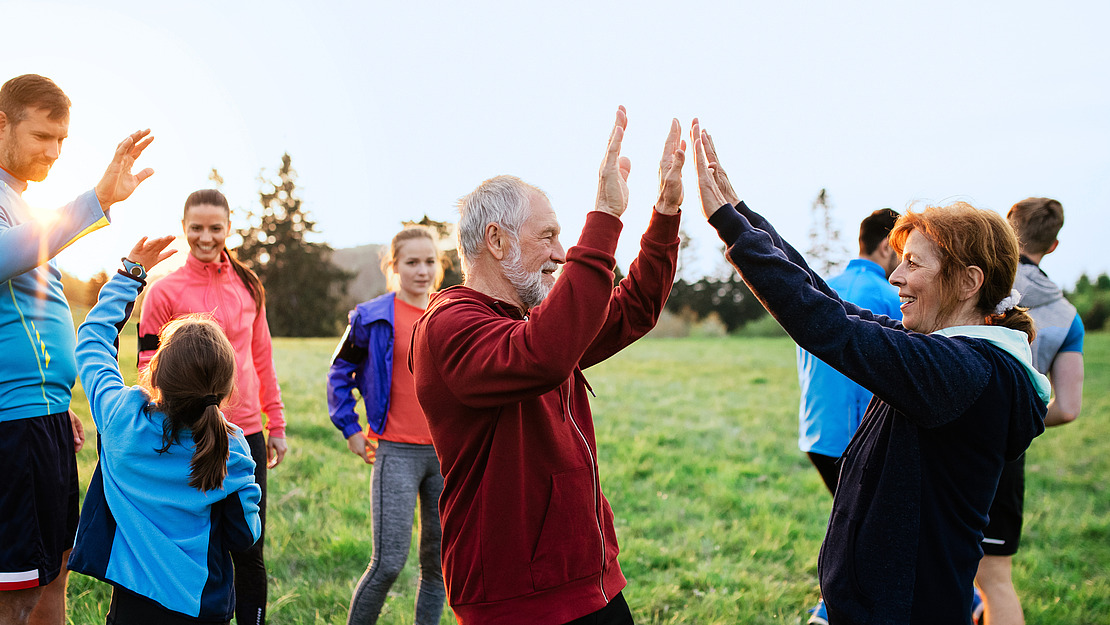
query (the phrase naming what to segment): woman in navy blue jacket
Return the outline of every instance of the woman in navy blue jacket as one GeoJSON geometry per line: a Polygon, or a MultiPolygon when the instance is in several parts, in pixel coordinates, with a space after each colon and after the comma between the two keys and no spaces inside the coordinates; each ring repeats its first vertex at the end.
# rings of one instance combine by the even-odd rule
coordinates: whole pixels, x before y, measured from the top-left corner
{"type": "Polygon", "coordinates": [[[837,492],[818,566],[822,592],[831,624],[882,624],[971,623],[973,581],[980,557],[982,532],[1004,462],[1019,457],[1042,430],[1050,386],[1031,364],[1032,319],[1017,304],[1012,288],[1018,260],[1017,239],[1002,216],[961,203],[906,213],[897,223],[889,239],[903,259],[889,280],[900,290],[902,323],[843,302],[765,220],[741,203],[718,162],[712,142],[695,121],[692,129],[703,211],[728,246],[728,256],[755,295],[798,344],[874,394],[860,427],[844,453],[837,492]]]}

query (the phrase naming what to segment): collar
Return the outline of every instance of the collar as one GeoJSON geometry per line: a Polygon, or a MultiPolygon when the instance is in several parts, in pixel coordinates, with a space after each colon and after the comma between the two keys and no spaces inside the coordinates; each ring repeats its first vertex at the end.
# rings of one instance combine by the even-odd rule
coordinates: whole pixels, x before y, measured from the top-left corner
{"type": "Polygon", "coordinates": [[[1047,377],[1036,370],[1032,364],[1032,354],[1027,335],[1023,332],[1001,326],[979,325],[971,326],[954,326],[931,333],[944,336],[962,336],[981,339],[989,342],[1010,355],[1022,365],[1042,401],[1047,405],[1051,396],[1051,386],[1047,377]]]}
{"type": "Polygon", "coordinates": [[[432,294],[429,303],[427,310],[443,305],[447,305],[454,301],[469,299],[477,300],[502,314],[504,316],[520,320],[527,319],[528,313],[524,311],[517,305],[497,299],[486,294],[464,285],[456,285],[432,294]]]}
{"type": "Polygon", "coordinates": [[[1038,264],[1030,259],[1030,258],[1023,254],[1019,254],[1019,264],[1028,265],[1036,267],[1041,274],[1047,277],[1047,274],[1040,268],[1038,264]]]}
{"type": "Polygon", "coordinates": [[[849,261],[846,271],[849,270],[856,270],[874,273],[886,280],[886,273],[882,266],[869,259],[863,258],[856,258],[849,261]]]}
{"type": "Polygon", "coordinates": [[[21,180],[17,178],[7,170],[0,166],[0,179],[20,195],[25,191],[28,185],[27,181],[21,180]]]}
{"type": "Polygon", "coordinates": [[[186,260],[186,266],[192,271],[208,274],[209,272],[223,273],[230,269],[226,249],[220,253],[220,259],[215,262],[202,262],[190,253],[187,253],[186,260]]]}

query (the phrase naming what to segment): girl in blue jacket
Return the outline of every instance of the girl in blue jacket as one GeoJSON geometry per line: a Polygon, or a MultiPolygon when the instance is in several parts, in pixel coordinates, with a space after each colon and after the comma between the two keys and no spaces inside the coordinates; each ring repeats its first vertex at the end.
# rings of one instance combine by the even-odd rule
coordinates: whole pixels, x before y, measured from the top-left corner
{"type": "Polygon", "coordinates": [[[176,625],[180,623],[229,623],[235,604],[230,552],[250,548],[261,533],[258,509],[260,490],[254,480],[254,463],[240,429],[224,420],[218,406],[232,391],[235,373],[234,350],[216,323],[197,316],[178,318],[162,329],[159,348],[139,386],[126,387],[117,362],[119,328],[123,327],[145,282],[146,271],[174,252],[164,250],[174,236],[148,241],[145,237],[131,250],[122,270],[101,289],[98,301],[77,332],[77,364],[98,432],[98,463],[87,492],[68,568],[112,584],[113,593],[106,623],[176,625]]]}

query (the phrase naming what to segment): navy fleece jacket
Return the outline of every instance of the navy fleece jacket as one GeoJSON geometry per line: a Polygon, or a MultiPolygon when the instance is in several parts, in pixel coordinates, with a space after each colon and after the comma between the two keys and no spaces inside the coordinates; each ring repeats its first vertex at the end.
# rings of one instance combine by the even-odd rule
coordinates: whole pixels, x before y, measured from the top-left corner
{"type": "Polygon", "coordinates": [[[970,623],[973,580],[981,554],[982,532],[1003,464],[1021,455],[1033,438],[1043,432],[1046,407],[1028,365],[984,338],[915,333],[895,321],[840,300],[765,220],[742,204],[722,207],[709,220],[728,247],[728,256],[756,296],[799,345],[875,394],[863,420],[844,455],[839,484],[818,565],[822,591],[832,624],[856,623],[881,624],[970,623]]]}

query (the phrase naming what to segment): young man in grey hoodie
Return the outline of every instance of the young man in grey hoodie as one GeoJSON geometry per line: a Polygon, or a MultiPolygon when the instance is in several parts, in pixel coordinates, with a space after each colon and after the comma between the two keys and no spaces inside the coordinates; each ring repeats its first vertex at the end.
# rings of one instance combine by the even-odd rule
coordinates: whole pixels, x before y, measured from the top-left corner
{"type": "MultiPolygon", "coordinates": [[[[1056,249],[1059,243],[1057,236],[1064,222],[1062,203],[1050,198],[1027,198],[1014,205],[1006,216],[1017,235],[1021,254],[1014,286],[1022,295],[1019,305],[1027,307],[1036,324],[1037,335],[1031,345],[1034,367],[1051,378],[1053,396],[1044,422],[1047,427],[1073,422],[1081,410],[1084,369],[1082,350],[1084,327],[1074,306],[1065,299],[1061,290],[1038,266],[1042,258],[1056,249]]],[[[1012,556],[1016,553],[1021,532],[1024,485],[1024,456],[1005,466],[990,513],[990,522],[984,532],[983,549],[985,554],[980,564],[976,582],[984,595],[987,620],[992,625],[1024,624],[1023,612],[1011,578],[1012,556]]]]}

